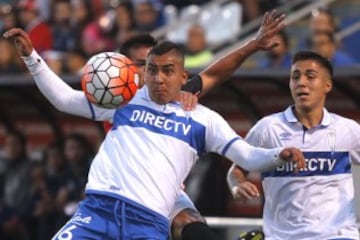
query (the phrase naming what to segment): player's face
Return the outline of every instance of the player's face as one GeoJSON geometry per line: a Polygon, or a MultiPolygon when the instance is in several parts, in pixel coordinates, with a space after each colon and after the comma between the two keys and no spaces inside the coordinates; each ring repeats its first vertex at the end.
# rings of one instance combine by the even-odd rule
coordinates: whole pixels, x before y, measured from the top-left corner
{"type": "Polygon", "coordinates": [[[148,56],[147,60],[145,78],[145,82],[149,89],[150,96],[152,100],[159,104],[165,104],[175,100],[178,95],[182,85],[185,84],[187,78],[187,74],[184,68],[183,61],[177,54],[172,51],[170,51],[162,55],[153,55],[148,56]]]}
{"type": "Polygon", "coordinates": [[[296,109],[302,112],[308,112],[312,111],[317,110],[324,107],[325,102],[327,93],[332,89],[332,83],[329,75],[325,68],[313,60],[306,60],[304,61],[299,61],[292,65],[291,71],[290,82],[289,84],[293,100],[294,100],[296,109]]]}
{"type": "Polygon", "coordinates": [[[130,49],[128,58],[129,57],[137,67],[137,71],[139,75],[139,86],[137,87],[141,88],[144,84],[144,80],[145,68],[146,59],[147,55],[151,48],[149,47],[147,47],[143,46],[145,47],[140,47],[132,49],[130,49]]]}

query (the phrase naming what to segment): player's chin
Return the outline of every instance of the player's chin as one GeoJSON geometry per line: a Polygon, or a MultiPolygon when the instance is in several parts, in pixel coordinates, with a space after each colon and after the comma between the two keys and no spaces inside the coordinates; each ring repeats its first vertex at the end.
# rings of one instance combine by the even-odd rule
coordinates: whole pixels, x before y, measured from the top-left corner
{"type": "Polygon", "coordinates": [[[155,94],[152,100],[158,104],[162,105],[166,104],[170,102],[168,98],[164,96],[157,94],[155,94]]]}

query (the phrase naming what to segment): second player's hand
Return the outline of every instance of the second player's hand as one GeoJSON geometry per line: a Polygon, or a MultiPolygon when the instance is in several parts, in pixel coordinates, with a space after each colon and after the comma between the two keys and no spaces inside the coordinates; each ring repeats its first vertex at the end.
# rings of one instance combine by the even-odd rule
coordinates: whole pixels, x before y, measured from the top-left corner
{"type": "Polygon", "coordinates": [[[14,39],[15,44],[16,48],[17,51],[20,56],[28,56],[32,53],[33,49],[32,43],[30,39],[28,34],[23,30],[19,28],[13,28],[8,31],[6,31],[3,35],[3,37],[10,39],[14,39]]]}
{"type": "Polygon", "coordinates": [[[285,27],[285,25],[283,22],[286,16],[285,14],[279,14],[277,10],[274,10],[270,13],[266,12],[262,20],[262,22],[254,40],[258,46],[259,49],[265,50],[269,50],[277,46],[279,43],[275,41],[273,37],[285,27]]]}
{"type": "Polygon", "coordinates": [[[300,150],[296,148],[292,147],[288,148],[284,148],[280,153],[280,158],[286,162],[293,162],[295,165],[295,172],[297,172],[304,168],[305,168],[305,160],[304,156],[300,150]]]}
{"type": "Polygon", "coordinates": [[[178,100],[181,104],[183,109],[186,111],[190,111],[194,110],[198,102],[198,94],[193,94],[189,92],[182,91],[179,93],[178,100]]]}
{"type": "Polygon", "coordinates": [[[259,191],[256,185],[248,181],[246,181],[241,183],[231,188],[231,193],[234,199],[239,200],[247,200],[245,199],[251,200],[251,199],[259,197],[260,195],[259,191]]]}

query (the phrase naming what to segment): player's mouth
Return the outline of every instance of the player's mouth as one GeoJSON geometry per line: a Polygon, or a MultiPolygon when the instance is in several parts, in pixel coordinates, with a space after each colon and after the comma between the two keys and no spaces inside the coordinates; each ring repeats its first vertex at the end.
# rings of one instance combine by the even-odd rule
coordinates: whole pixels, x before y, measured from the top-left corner
{"type": "Polygon", "coordinates": [[[297,97],[302,97],[309,96],[309,93],[305,92],[298,92],[296,93],[297,97]]]}

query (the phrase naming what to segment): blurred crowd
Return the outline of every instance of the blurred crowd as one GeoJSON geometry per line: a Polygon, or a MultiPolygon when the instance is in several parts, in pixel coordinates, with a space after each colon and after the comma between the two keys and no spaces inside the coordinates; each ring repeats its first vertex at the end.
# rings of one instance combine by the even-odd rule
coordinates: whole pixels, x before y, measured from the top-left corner
{"type": "MultiPolygon", "coordinates": [[[[166,24],[167,20],[163,11],[165,4],[171,4],[180,10],[190,4],[206,4],[206,0],[179,1],[143,0],[122,1],[115,0],[0,0],[0,33],[14,27],[22,27],[28,32],[35,48],[44,58],[55,72],[61,74],[77,74],[89,57],[96,53],[118,49],[127,38],[138,32],[150,32],[166,24]]],[[[41,159],[30,160],[26,151],[26,138],[21,132],[9,131],[5,137],[5,142],[0,150],[3,154],[0,158],[0,239],[15,240],[35,240],[50,239],[53,233],[72,215],[78,201],[82,199],[90,162],[95,151],[83,135],[75,133],[68,135],[64,139],[50,144],[44,151],[41,159]]],[[[347,66],[358,63],[352,55],[342,50],[342,43],[335,37],[338,30],[336,18],[327,9],[318,9],[313,11],[309,19],[309,33],[298,41],[299,48],[312,49],[329,59],[336,66],[347,66]]],[[[187,39],[183,46],[186,53],[185,63],[188,68],[204,67],[215,55],[208,47],[205,29],[199,23],[190,26],[187,32],[187,39]]],[[[285,30],[276,36],[280,44],[262,58],[257,59],[253,67],[262,68],[289,68],[291,64],[291,40],[285,30]]],[[[16,54],[13,44],[4,38],[0,38],[0,74],[17,74],[28,72],[16,54]]],[[[244,16],[243,22],[250,21],[260,16],[267,10],[284,1],[269,1],[237,0],[243,7],[244,16]]],[[[206,196],[199,200],[204,203],[198,208],[206,214],[206,208],[212,198],[206,196]]],[[[208,172],[212,169],[218,174],[219,166],[197,166],[208,172]]],[[[197,198],[198,188],[193,189],[189,183],[188,190],[193,198],[197,198]]],[[[216,196],[223,198],[226,194],[224,185],[218,187],[224,191],[221,195],[218,190],[216,196]]],[[[225,202],[225,199],[218,199],[213,205],[219,206],[218,202],[225,202]]],[[[224,176],[220,174],[217,178],[225,180],[224,176]]],[[[220,214],[225,209],[220,209],[215,214],[220,214]]],[[[216,183],[203,185],[213,187],[216,183]]]]}
{"type": "MultiPolygon", "coordinates": [[[[164,13],[164,7],[170,4],[180,10],[191,4],[205,4],[208,0],[188,1],[134,0],[136,1],[121,0],[1,0],[0,5],[0,29],[1,33],[13,27],[22,27],[28,32],[35,48],[44,58],[55,72],[61,74],[77,74],[88,58],[99,52],[116,50],[130,36],[139,32],[151,32],[167,24],[169,16],[164,13]]],[[[334,36],[337,30],[335,18],[325,9],[312,13],[310,24],[310,33],[307,40],[301,47],[314,49],[332,60],[336,64],[352,64],[355,60],[348,54],[340,51],[341,45],[334,36]]],[[[207,34],[202,25],[196,23],[188,27],[186,42],[183,43],[186,54],[186,68],[192,68],[204,67],[211,60],[214,54],[208,47],[207,34]]],[[[291,56],[288,38],[285,33],[278,35],[280,42],[279,47],[274,49],[263,61],[258,61],[254,67],[266,68],[271,67],[288,67],[291,56]]],[[[16,55],[14,48],[8,40],[0,37],[0,73],[9,74],[26,72],[24,66],[16,55]]],[[[237,0],[243,7],[243,17],[242,22],[250,21],[262,15],[264,11],[274,8],[283,1],[259,1],[237,0]]]]}
{"type": "Polygon", "coordinates": [[[73,214],[79,200],[83,198],[85,184],[86,184],[88,171],[92,157],[93,150],[91,146],[83,135],[76,133],[66,136],[64,140],[57,143],[52,143],[44,150],[42,159],[34,161],[29,158],[26,151],[27,142],[25,137],[21,132],[15,131],[11,131],[6,134],[3,150],[3,155],[0,159],[0,239],[15,240],[49,240],[53,235],[69,218],[73,214]]]}

